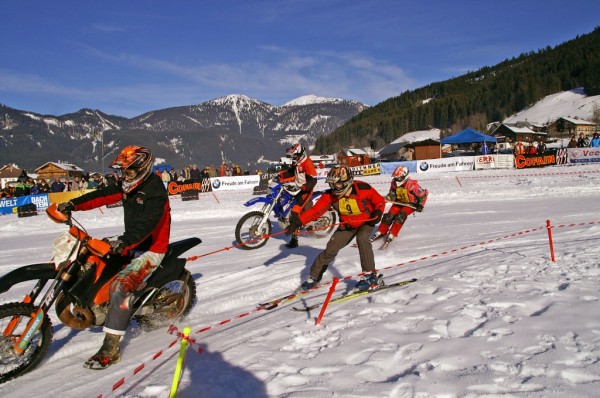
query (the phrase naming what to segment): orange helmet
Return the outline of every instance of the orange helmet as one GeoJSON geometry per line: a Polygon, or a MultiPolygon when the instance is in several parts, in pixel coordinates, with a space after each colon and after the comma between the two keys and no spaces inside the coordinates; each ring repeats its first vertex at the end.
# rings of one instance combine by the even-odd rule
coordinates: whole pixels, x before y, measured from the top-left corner
{"type": "Polygon", "coordinates": [[[392,176],[396,181],[398,185],[402,184],[408,179],[409,175],[409,170],[407,167],[403,166],[399,166],[393,171],[392,176]]]}
{"type": "Polygon", "coordinates": [[[139,146],[128,146],[123,149],[112,163],[110,167],[114,169],[120,170],[121,174],[123,177],[122,188],[125,193],[129,193],[140,185],[150,175],[153,163],[152,155],[149,149],[139,146]]]}
{"type": "Polygon", "coordinates": [[[329,185],[332,191],[337,197],[341,198],[351,188],[353,180],[353,174],[349,167],[342,165],[337,165],[330,170],[326,178],[326,181],[329,185]]]}

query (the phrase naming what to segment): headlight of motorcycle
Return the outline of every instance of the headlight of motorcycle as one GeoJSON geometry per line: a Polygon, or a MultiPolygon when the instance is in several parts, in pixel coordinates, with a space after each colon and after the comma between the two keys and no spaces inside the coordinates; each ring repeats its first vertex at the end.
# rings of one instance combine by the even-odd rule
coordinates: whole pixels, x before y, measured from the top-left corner
{"type": "Polygon", "coordinates": [[[67,260],[72,261],[75,259],[78,251],[76,246],[80,243],[72,234],[67,231],[56,238],[54,242],[52,251],[53,253],[52,262],[59,264],[67,260]]]}

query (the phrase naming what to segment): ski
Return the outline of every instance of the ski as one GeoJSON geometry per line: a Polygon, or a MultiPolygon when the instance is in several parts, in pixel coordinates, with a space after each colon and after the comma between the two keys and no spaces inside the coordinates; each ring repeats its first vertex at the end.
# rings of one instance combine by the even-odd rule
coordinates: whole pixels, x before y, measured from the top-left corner
{"type": "Polygon", "coordinates": [[[389,245],[392,241],[385,241],[379,249],[380,250],[386,250],[389,245]]]}
{"type": "Polygon", "coordinates": [[[296,291],[290,294],[274,299],[267,302],[258,304],[257,309],[271,310],[278,307],[279,305],[287,303],[292,301],[300,297],[305,295],[314,289],[314,288],[307,290],[302,290],[296,291]]]}
{"type": "MultiPolygon", "coordinates": [[[[380,286],[379,288],[372,290],[361,291],[353,293],[349,293],[338,297],[334,299],[330,300],[329,304],[337,303],[349,300],[369,294],[376,293],[380,291],[392,288],[405,286],[418,280],[414,278],[412,279],[398,282],[387,285],[380,286]]],[[[317,308],[321,307],[322,303],[318,303],[304,308],[291,307],[295,311],[300,311],[307,312],[317,308]]]]}

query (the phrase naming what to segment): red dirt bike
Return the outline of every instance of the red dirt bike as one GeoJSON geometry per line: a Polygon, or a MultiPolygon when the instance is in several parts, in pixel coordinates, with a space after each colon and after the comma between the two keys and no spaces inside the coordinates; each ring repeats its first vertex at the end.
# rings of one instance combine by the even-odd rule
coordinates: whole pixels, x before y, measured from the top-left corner
{"type": "MultiPolygon", "coordinates": [[[[28,281],[37,281],[30,293],[25,296],[22,302],[0,304],[0,384],[34,369],[45,357],[52,339],[52,327],[48,312],[53,305],[61,322],[71,328],[79,330],[104,324],[109,303],[109,288],[116,275],[130,259],[113,253],[108,242],[90,237],[82,226],[70,217],[57,211],[57,204],[52,204],[46,211],[49,218],[58,223],[63,223],[71,228],[56,239],[53,246],[53,258],[51,262],[27,265],[14,270],[0,277],[0,293],[6,292],[14,285],[28,281]]],[[[192,237],[171,244],[161,264],[146,282],[145,286],[134,294],[133,317],[143,328],[151,328],[165,324],[187,314],[196,300],[196,285],[190,273],[185,267],[186,260],[178,257],[183,253],[201,243],[200,238],[192,237]]]]}

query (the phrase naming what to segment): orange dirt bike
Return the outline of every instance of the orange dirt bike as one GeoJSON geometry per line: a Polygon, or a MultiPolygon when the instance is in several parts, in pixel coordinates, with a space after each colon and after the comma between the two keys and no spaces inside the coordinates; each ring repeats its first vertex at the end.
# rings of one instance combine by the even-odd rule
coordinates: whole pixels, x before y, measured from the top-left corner
{"type": "MultiPolygon", "coordinates": [[[[0,383],[19,376],[35,368],[45,357],[52,339],[52,327],[48,312],[53,305],[61,322],[69,327],[79,330],[104,324],[109,303],[109,288],[117,274],[131,259],[111,253],[111,247],[107,242],[90,237],[80,224],[65,214],[58,212],[56,204],[52,204],[46,211],[49,218],[58,223],[65,223],[70,229],[55,239],[52,262],[27,265],[14,270],[0,277],[0,293],[4,293],[17,284],[29,281],[37,281],[30,293],[25,296],[22,302],[0,304],[0,383]]],[[[132,317],[143,327],[156,327],[187,314],[196,300],[196,286],[191,274],[185,267],[186,259],[178,257],[183,253],[201,243],[199,238],[193,237],[169,244],[168,251],[161,264],[151,275],[144,286],[135,292],[133,302],[134,313],[132,317]]]]}

